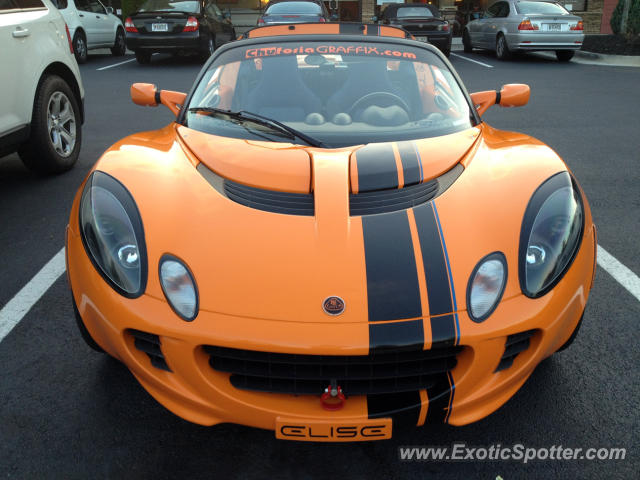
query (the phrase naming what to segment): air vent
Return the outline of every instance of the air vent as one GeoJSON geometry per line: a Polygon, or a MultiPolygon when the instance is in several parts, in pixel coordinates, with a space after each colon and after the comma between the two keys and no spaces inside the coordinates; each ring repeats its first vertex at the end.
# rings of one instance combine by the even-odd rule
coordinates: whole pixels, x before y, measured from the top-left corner
{"type": "Polygon", "coordinates": [[[225,195],[231,200],[251,208],[276,213],[295,215],[314,216],[314,198],[313,194],[289,193],[262,189],[251,187],[225,179],[223,184],[225,195]]]}
{"type": "Polygon", "coordinates": [[[159,337],[153,334],[133,329],[129,329],[128,332],[134,339],[134,345],[136,349],[146,354],[149,358],[152,366],[156,368],[171,372],[171,370],[167,364],[163,353],[161,349],[161,343],[159,337]]]}
{"type": "Polygon", "coordinates": [[[530,340],[536,330],[531,330],[507,336],[504,353],[501,358],[500,362],[495,371],[496,372],[506,369],[512,366],[514,359],[522,352],[528,349],[530,345],[530,340]]]}
{"type": "Polygon", "coordinates": [[[464,170],[463,166],[459,164],[436,179],[398,189],[397,188],[350,194],[350,216],[357,216],[379,214],[408,209],[430,201],[438,196],[448,189],[464,170]]]}
{"type": "Polygon", "coordinates": [[[440,375],[453,369],[457,362],[457,355],[463,347],[452,347],[415,351],[393,351],[357,356],[305,355],[263,352],[210,346],[205,346],[204,350],[210,357],[210,365],[214,370],[231,374],[230,381],[233,386],[239,389],[267,392],[319,395],[332,380],[341,386],[346,395],[362,395],[414,391],[432,387],[440,375]]]}

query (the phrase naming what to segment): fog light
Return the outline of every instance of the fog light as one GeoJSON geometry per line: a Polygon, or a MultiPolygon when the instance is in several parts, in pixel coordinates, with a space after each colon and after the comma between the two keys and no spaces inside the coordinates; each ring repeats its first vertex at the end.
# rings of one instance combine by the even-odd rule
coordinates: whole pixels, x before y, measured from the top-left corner
{"type": "Polygon", "coordinates": [[[467,307],[470,318],[476,322],[481,322],[488,318],[495,309],[500,301],[506,285],[507,275],[507,266],[506,259],[501,252],[494,252],[481,259],[472,272],[467,289],[467,307]]]}
{"type": "Polygon", "coordinates": [[[160,280],[163,292],[173,310],[185,321],[192,321],[198,315],[198,294],[196,284],[193,276],[189,270],[178,258],[169,255],[165,255],[161,258],[159,272],[160,280]]]}

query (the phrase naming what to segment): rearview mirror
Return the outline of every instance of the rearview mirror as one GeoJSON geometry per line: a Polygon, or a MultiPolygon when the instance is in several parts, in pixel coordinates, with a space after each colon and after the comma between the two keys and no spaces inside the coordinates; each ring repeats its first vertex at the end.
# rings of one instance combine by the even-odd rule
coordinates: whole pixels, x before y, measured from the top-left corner
{"type": "Polygon", "coordinates": [[[130,92],[133,103],[142,106],[156,106],[161,103],[171,110],[174,115],[178,114],[186,98],[186,93],[164,90],[158,91],[156,85],[145,83],[134,83],[131,87],[130,92]]]}
{"type": "Polygon", "coordinates": [[[113,14],[114,12],[113,8],[111,7],[106,7],[106,10],[107,14],[113,14]]]}
{"type": "Polygon", "coordinates": [[[503,86],[499,92],[494,90],[478,92],[472,93],[470,96],[475,107],[480,115],[484,114],[491,106],[497,104],[503,107],[515,107],[527,105],[530,95],[530,87],[525,84],[508,84],[503,86]]]}

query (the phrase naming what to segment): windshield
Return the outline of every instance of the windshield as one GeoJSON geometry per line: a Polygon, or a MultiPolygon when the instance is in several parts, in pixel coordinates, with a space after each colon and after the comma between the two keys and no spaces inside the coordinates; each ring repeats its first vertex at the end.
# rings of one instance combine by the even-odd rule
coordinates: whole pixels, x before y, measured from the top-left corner
{"type": "Polygon", "coordinates": [[[201,79],[187,107],[185,122],[190,128],[217,135],[237,138],[300,142],[284,138],[277,131],[205,109],[251,112],[279,122],[331,148],[368,143],[416,139],[454,133],[473,126],[473,118],[469,104],[451,72],[435,54],[424,48],[381,42],[316,42],[292,42],[252,45],[232,49],[219,56],[208,68],[201,79]]]}
{"type": "Polygon", "coordinates": [[[434,17],[433,13],[426,7],[402,7],[397,10],[397,18],[414,17],[418,17],[422,18],[429,17],[434,17]]]}
{"type": "Polygon", "coordinates": [[[174,11],[192,13],[199,13],[200,7],[199,1],[180,1],[158,0],[146,0],[137,11],[140,12],[145,12],[174,11]]]}
{"type": "Polygon", "coordinates": [[[292,13],[315,14],[321,14],[321,7],[315,3],[309,2],[281,2],[271,6],[266,10],[265,14],[281,14],[292,13]]]}
{"type": "Polygon", "coordinates": [[[559,5],[554,3],[542,2],[525,1],[519,2],[516,5],[518,13],[526,15],[537,14],[562,15],[569,15],[569,12],[559,5]]]}

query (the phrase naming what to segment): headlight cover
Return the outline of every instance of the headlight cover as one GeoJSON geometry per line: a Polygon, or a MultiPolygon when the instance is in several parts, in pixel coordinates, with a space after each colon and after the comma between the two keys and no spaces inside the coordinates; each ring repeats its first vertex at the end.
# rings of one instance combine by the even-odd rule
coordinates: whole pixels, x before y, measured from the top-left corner
{"type": "Polygon", "coordinates": [[[159,276],[162,289],[169,304],[176,314],[186,321],[191,321],[195,319],[198,314],[199,306],[198,292],[194,277],[186,265],[178,258],[168,254],[162,256],[159,265],[159,276]]]}
{"type": "Polygon", "coordinates": [[[126,298],[137,298],[145,291],[147,280],[147,256],[142,221],[133,197],[121,183],[106,173],[95,170],[86,182],[81,199],[79,219],[81,236],[85,250],[95,267],[109,285],[126,298]]]}
{"type": "Polygon", "coordinates": [[[549,178],[534,193],[526,209],[521,231],[519,249],[519,279],[522,292],[530,298],[537,298],[547,293],[559,282],[568,269],[576,255],[582,238],[584,227],[584,211],[581,195],[569,172],[561,172],[549,178]]]}
{"type": "Polygon", "coordinates": [[[493,252],[480,260],[474,269],[469,280],[467,290],[467,310],[470,317],[474,322],[481,322],[487,319],[493,312],[501,300],[506,285],[507,277],[507,263],[504,254],[500,252],[493,252]]]}

